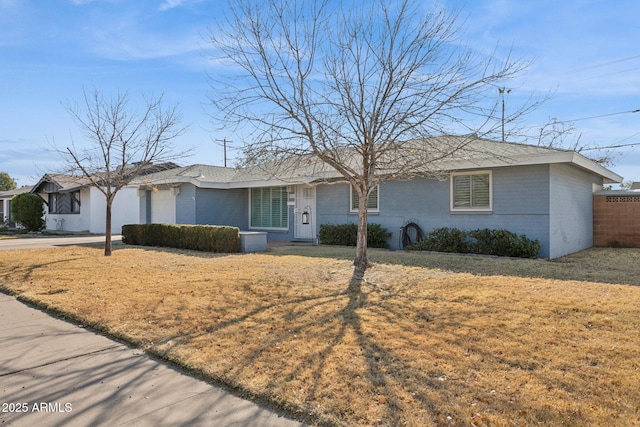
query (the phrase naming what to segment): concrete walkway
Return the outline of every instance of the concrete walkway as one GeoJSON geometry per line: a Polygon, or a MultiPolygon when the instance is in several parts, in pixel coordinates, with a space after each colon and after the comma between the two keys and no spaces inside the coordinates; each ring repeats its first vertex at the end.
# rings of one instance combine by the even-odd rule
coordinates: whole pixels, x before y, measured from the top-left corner
{"type": "Polygon", "coordinates": [[[7,426],[152,426],[303,426],[298,422],[291,421],[253,403],[234,396],[205,382],[195,379],[151,358],[143,353],[22,304],[13,297],[0,293],[0,425],[7,426]]]}

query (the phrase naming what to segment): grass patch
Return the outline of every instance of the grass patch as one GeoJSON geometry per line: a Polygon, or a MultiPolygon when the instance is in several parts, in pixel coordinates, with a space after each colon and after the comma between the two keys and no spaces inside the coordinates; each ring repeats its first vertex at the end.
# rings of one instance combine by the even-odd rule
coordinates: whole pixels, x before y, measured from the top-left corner
{"type": "Polygon", "coordinates": [[[279,247],[266,254],[213,255],[188,251],[119,247],[105,259],[100,249],[76,246],[41,250],[4,251],[0,260],[0,282],[5,290],[139,345],[145,349],[205,375],[208,379],[270,401],[289,411],[312,415],[318,424],[345,425],[471,426],[556,425],[634,425],[640,423],[640,304],[640,287],[621,285],[636,282],[640,274],[640,250],[593,250],[553,262],[489,257],[371,251],[371,259],[379,263],[367,273],[368,283],[359,286],[351,281],[353,249],[331,248],[279,247]]]}

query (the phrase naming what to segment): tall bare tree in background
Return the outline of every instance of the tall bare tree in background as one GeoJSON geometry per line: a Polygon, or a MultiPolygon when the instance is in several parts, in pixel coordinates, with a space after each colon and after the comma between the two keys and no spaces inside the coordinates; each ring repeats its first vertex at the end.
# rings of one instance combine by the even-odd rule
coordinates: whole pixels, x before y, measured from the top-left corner
{"type": "Polygon", "coordinates": [[[588,145],[582,142],[582,133],[574,125],[571,121],[562,121],[552,116],[549,122],[540,127],[537,135],[532,138],[537,145],[551,148],[575,151],[596,162],[605,167],[610,167],[614,165],[615,158],[617,155],[615,151],[609,148],[588,145]]]}
{"type": "Polygon", "coordinates": [[[82,145],[73,145],[63,150],[58,150],[65,160],[68,173],[86,177],[106,198],[106,230],[104,256],[110,256],[112,251],[112,204],[118,192],[136,177],[149,170],[151,165],[176,160],[189,154],[188,150],[176,152],[172,140],[182,134],[186,128],[180,125],[181,117],[176,106],[164,107],[162,96],[155,98],[145,99],[140,112],[131,106],[128,93],[119,93],[112,97],[105,97],[101,90],[95,89],[91,92],[83,91],[84,97],[82,104],[67,104],[65,108],[83,132],[86,139],[82,145]]]}
{"type": "MultiPolygon", "coordinates": [[[[414,176],[435,176],[442,173],[438,163],[461,150],[475,138],[447,138],[446,135],[474,134],[480,136],[495,132],[501,125],[496,88],[525,69],[527,64],[509,57],[497,59],[493,53],[476,55],[461,41],[457,15],[437,6],[427,10],[423,1],[400,1],[346,2],[279,0],[231,0],[226,23],[210,31],[214,59],[219,66],[211,80],[214,116],[228,124],[254,125],[244,152],[250,160],[268,159],[274,171],[277,165],[295,166],[293,159],[317,158],[338,171],[351,186],[359,199],[357,243],[353,279],[362,279],[369,264],[367,253],[367,199],[376,186],[388,179],[408,179],[414,176]]],[[[511,122],[530,106],[512,113],[505,119],[511,122]]]]}

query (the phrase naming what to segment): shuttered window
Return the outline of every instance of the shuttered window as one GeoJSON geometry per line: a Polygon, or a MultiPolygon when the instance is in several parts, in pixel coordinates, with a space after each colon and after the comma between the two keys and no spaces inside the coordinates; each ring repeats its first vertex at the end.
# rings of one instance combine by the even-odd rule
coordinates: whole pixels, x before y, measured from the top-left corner
{"type": "Polygon", "coordinates": [[[451,210],[479,210],[486,211],[491,210],[492,206],[491,172],[478,172],[470,174],[453,174],[451,182],[451,210]]]}
{"type": "Polygon", "coordinates": [[[250,189],[250,227],[255,228],[283,229],[288,229],[288,204],[287,206],[288,196],[286,187],[266,187],[264,188],[254,188],[250,189]]]}
{"type": "MultiPolygon", "coordinates": [[[[367,200],[367,211],[372,212],[379,212],[379,186],[376,186],[371,192],[367,200]]],[[[355,193],[350,185],[350,210],[353,212],[357,212],[359,208],[359,199],[356,192],[355,193]]]]}

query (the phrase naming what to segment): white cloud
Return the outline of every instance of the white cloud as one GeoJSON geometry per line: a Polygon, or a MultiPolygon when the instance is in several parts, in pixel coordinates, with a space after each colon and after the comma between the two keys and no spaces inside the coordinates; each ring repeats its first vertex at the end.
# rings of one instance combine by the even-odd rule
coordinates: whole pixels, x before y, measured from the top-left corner
{"type": "Polygon", "coordinates": [[[165,0],[161,5],[159,8],[160,11],[165,11],[173,8],[178,7],[183,3],[183,0],[165,0]]]}
{"type": "Polygon", "coordinates": [[[158,10],[162,12],[165,11],[182,6],[183,6],[187,4],[200,2],[202,0],[164,0],[164,1],[160,6],[158,10]]]}

